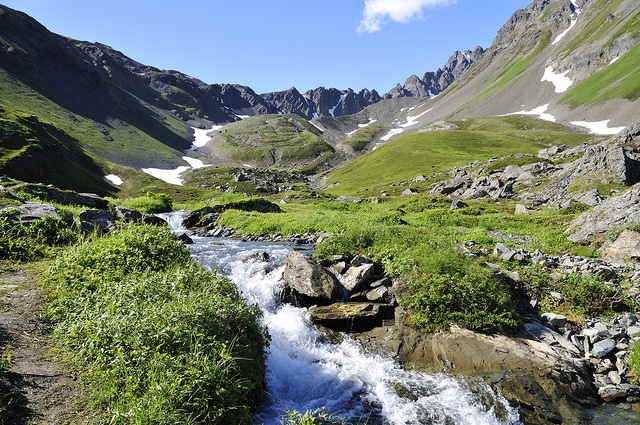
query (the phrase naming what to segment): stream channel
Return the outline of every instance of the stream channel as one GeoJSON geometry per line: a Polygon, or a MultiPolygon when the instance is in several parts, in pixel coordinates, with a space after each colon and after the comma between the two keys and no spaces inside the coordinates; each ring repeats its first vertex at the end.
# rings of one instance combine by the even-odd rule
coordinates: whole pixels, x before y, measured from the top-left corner
{"type": "MultiPolygon", "coordinates": [[[[278,294],[283,284],[282,279],[285,257],[294,250],[312,252],[313,247],[288,243],[246,242],[234,239],[191,236],[194,242],[189,246],[195,261],[212,270],[216,269],[236,284],[248,303],[258,305],[271,338],[267,360],[267,395],[260,410],[254,416],[254,425],[280,425],[288,409],[304,412],[322,409],[351,424],[365,425],[409,425],[420,424],[465,425],[522,424],[517,410],[488,386],[474,384],[442,374],[431,374],[404,370],[392,358],[369,352],[356,341],[347,336],[338,343],[328,337],[306,319],[307,310],[280,302],[278,294]]],[[[190,234],[181,225],[186,213],[181,211],[162,216],[175,232],[190,234]]],[[[599,425],[609,422],[595,420],[599,425]]]]}

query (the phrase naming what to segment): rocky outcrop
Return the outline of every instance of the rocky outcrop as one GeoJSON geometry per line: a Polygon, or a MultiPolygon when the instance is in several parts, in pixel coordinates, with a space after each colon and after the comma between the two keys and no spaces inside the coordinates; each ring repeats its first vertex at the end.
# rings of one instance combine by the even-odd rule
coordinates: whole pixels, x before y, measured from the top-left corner
{"type": "Polygon", "coordinates": [[[28,202],[18,206],[11,206],[0,209],[10,220],[23,225],[28,225],[33,222],[42,219],[46,217],[59,218],[59,216],[54,206],[47,204],[28,202]]]}
{"type": "Polygon", "coordinates": [[[605,142],[593,145],[582,145],[569,149],[565,145],[542,149],[536,156],[541,160],[520,166],[512,165],[497,169],[492,166],[495,158],[484,163],[476,162],[430,176],[441,178],[430,186],[431,193],[447,196],[455,200],[490,198],[496,200],[504,198],[521,200],[516,212],[525,214],[544,207],[556,209],[570,207],[574,201],[594,208],[574,220],[567,230],[567,235],[573,242],[586,243],[595,237],[601,238],[608,232],[622,225],[640,220],[640,209],[638,205],[640,189],[637,184],[640,180],[640,125],[634,125],[605,142]],[[623,192],[601,193],[597,188],[588,188],[598,184],[635,185],[623,192]],[[585,187],[584,191],[575,192],[579,187],[585,187]]]}
{"type": "Polygon", "coordinates": [[[602,237],[608,232],[627,223],[632,223],[640,221],[640,185],[636,185],[619,196],[613,197],[603,202],[592,209],[582,214],[573,220],[566,231],[570,240],[579,243],[585,243],[595,237],[602,237]]]}
{"type": "Polygon", "coordinates": [[[357,337],[366,344],[391,353],[407,368],[431,372],[445,371],[454,375],[481,378],[511,402],[518,405],[522,420],[528,424],[588,424],[587,408],[595,406],[598,402],[597,388],[590,381],[589,362],[567,360],[548,344],[534,340],[531,336],[514,338],[504,336],[480,334],[454,326],[450,330],[431,334],[422,333],[403,326],[400,319],[392,326],[384,326],[357,337]]]}
{"type": "Polygon", "coordinates": [[[83,207],[104,209],[108,208],[108,201],[96,194],[90,193],[80,193],[68,190],[63,190],[50,186],[38,184],[21,184],[13,187],[12,190],[19,190],[24,193],[30,194],[39,198],[43,201],[52,202],[57,204],[83,206],[83,207]]]}
{"type": "Polygon", "coordinates": [[[624,229],[614,239],[603,246],[603,253],[602,258],[606,261],[617,264],[630,265],[636,263],[640,260],[640,232],[630,229],[624,229]]]}
{"type": "Polygon", "coordinates": [[[286,114],[295,113],[309,120],[313,118],[317,115],[317,111],[312,103],[299,92],[295,87],[292,87],[285,91],[265,93],[261,94],[265,100],[276,107],[280,113],[286,114]]]}

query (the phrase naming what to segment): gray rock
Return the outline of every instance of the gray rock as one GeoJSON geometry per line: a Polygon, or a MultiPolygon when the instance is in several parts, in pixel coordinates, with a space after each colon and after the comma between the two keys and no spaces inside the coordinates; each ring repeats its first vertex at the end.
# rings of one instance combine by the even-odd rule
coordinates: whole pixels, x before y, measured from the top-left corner
{"type": "Polygon", "coordinates": [[[115,219],[109,210],[86,210],[82,211],[79,215],[80,220],[87,222],[99,227],[104,230],[109,229],[115,225],[115,219]]]}
{"type": "Polygon", "coordinates": [[[608,402],[612,402],[619,399],[638,394],[638,388],[630,384],[623,384],[615,385],[607,385],[598,389],[598,394],[604,401],[608,402]]]}
{"type": "Polygon", "coordinates": [[[582,214],[572,221],[566,232],[570,240],[577,243],[585,243],[595,236],[600,236],[617,227],[627,223],[640,221],[640,186],[636,185],[619,196],[610,198],[592,209],[582,214]]]}
{"type": "Polygon", "coordinates": [[[614,241],[604,244],[602,258],[608,262],[618,264],[631,264],[633,260],[640,258],[640,232],[628,229],[625,229],[618,235],[614,241]]]}
{"type": "Polygon", "coordinates": [[[629,326],[626,331],[628,336],[631,338],[640,338],[640,326],[634,326],[629,326]]]}
{"type": "Polygon", "coordinates": [[[592,356],[596,358],[602,358],[613,351],[615,349],[616,345],[615,341],[611,339],[605,339],[595,343],[591,351],[592,356]]]}
{"type": "Polygon", "coordinates": [[[367,300],[374,302],[388,302],[389,290],[386,286],[379,286],[367,292],[365,296],[367,300]]]}
{"type": "Polygon", "coordinates": [[[502,259],[506,261],[511,261],[517,253],[516,251],[512,250],[507,247],[502,243],[497,243],[496,247],[494,250],[494,254],[502,259]]]}
{"type": "Polygon", "coordinates": [[[561,327],[565,325],[567,321],[567,317],[565,316],[553,313],[550,313],[546,312],[548,313],[543,313],[541,316],[543,320],[551,324],[555,327],[561,327]]]}
{"type": "Polygon", "coordinates": [[[116,217],[124,221],[131,221],[138,222],[142,219],[143,215],[140,211],[133,210],[120,206],[116,206],[115,209],[116,217]]]}
{"type": "Polygon", "coordinates": [[[374,264],[364,264],[360,266],[351,267],[342,275],[339,278],[345,288],[350,292],[356,292],[364,287],[368,283],[369,283],[374,271],[374,264]]]}
{"type": "Polygon", "coordinates": [[[401,194],[401,196],[408,196],[417,195],[418,193],[418,191],[412,188],[406,188],[401,194]]]}
{"type": "Polygon", "coordinates": [[[326,304],[340,299],[344,296],[342,288],[336,278],[322,267],[319,263],[312,258],[296,251],[288,255],[285,261],[284,279],[285,283],[285,292],[283,297],[288,301],[300,306],[308,306],[316,304],[326,304]]]}
{"type": "Polygon", "coordinates": [[[43,219],[45,217],[59,218],[56,210],[54,206],[47,204],[30,202],[20,205],[3,208],[2,211],[8,210],[9,211],[13,210],[17,211],[17,215],[11,217],[12,221],[19,222],[23,225],[27,225],[35,221],[43,219]]]}
{"type": "Polygon", "coordinates": [[[514,180],[515,180],[519,178],[524,172],[524,171],[520,166],[516,165],[510,165],[505,168],[505,169],[501,177],[503,181],[514,180]]]}
{"type": "Polygon", "coordinates": [[[464,202],[459,200],[455,200],[451,203],[450,210],[455,210],[465,208],[469,206],[464,202]]]}
{"type": "Polygon", "coordinates": [[[530,212],[529,208],[528,208],[524,205],[520,204],[517,204],[514,211],[515,214],[525,214],[530,212]]]}
{"type": "Polygon", "coordinates": [[[309,309],[309,319],[313,322],[321,325],[333,330],[350,333],[357,332],[363,332],[381,326],[387,320],[391,321],[394,317],[394,307],[388,304],[370,303],[340,302],[325,306],[313,307],[309,309]]]}
{"type": "Polygon", "coordinates": [[[597,206],[605,199],[600,196],[598,189],[593,189],[588,191],[575,195],[572,199],[577,202],[593,207],[597,206]]]}

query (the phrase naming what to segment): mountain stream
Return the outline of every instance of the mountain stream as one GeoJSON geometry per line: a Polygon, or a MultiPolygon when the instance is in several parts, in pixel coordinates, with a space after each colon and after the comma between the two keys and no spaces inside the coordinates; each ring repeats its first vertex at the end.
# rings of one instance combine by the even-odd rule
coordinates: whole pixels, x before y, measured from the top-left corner
{"type": "MultiPolygon", "coordinates": [[[[263,319],[271,337],[267,360],[267,396],[254,421],[255,425],[282,425],[282,417],[290,408],[302,413],[320,409],[355,424],[383,425],[427,424],[460,425],[520,424],[518,412],[486,385],[472,387],[465,382],[442,374],[428,374],[404,370],[390,358],[367,352],[359,343],[346,336],[341,342],[333,342],[305,318],[306,310],[281,303],[277,294],[282,285],[283,263],[286,256],[294,249],[311,251],[312,247],[289,244],[245,242],[232,239],[194,237],[194,244],[189,246],[196,261],[208,268],[218,270],[235,282],[249,303],[258,305],[263,313],[263,319]]],[[[181,225],[184,215],[177,212],[165,216],[174,230],[183,232],[181,225]]]]}

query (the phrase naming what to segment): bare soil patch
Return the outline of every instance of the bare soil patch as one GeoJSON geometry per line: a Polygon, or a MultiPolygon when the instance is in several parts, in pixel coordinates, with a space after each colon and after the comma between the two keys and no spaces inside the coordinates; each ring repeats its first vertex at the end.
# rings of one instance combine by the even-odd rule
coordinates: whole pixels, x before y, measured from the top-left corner
{"type": "Polygon", "coordinates": [[[27,424],[31,425],[85,423],[74,404],[78,394],[79,386],[74,378],[64,367],[56,356],[50,333],[50,328],[42,316],[43,292],[39,275],[43,266],[36,264],[13,264],[0,262],[0,354],[10,353],[12,363],[10,369],[1,377],[0,388],[0,425],[27,424]]]}

